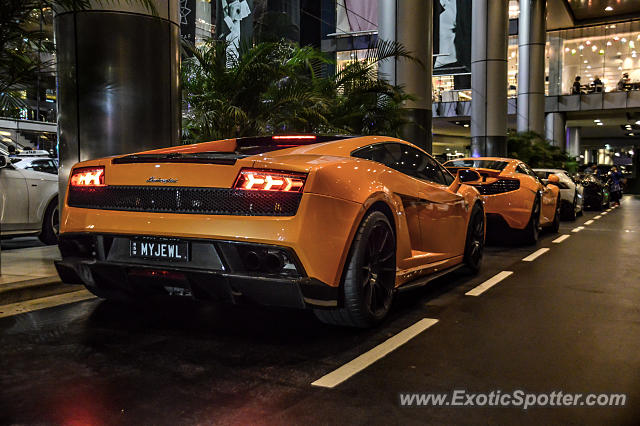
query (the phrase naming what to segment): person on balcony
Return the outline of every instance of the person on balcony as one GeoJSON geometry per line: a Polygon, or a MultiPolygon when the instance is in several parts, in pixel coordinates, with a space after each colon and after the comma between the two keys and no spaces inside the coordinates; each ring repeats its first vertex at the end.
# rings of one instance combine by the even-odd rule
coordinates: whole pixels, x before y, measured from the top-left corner
{"type": "Polygon", "coordinates": [[[602,81],[600,79],[598,75],[596,75],[594,80],[593,83],[593,88],[595,93],[602,93],[603,91],[604,85],[602,81]]]}
{"type": "Polygon", "coordinates": [[[617,90],[622,91],[630,90],[629,89],[629,81],[630,83],[629,75],[626,71],[622,76],[617,85],[617,90]]]}
{"type": "Polygon", "coordinates": [[[571,94],[573,95],[577,95],[581,94],[582,90],[582,87],[580,81],[581,81],[581,77],[580,76],[576,76],[572,87],[571,94]]]}

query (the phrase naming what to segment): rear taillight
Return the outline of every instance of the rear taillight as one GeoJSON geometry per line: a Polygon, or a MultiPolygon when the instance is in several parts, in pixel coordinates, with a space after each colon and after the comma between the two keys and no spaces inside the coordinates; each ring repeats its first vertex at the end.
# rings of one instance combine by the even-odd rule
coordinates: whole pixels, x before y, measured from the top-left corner
{"type": "Polygon", "coordinates": [[[287,192],[302,192],[305,185],[306,175],[294,173],[265,171],[253,169],[243,169],[240,173],[234,186],[235,189],[248,190],[276,191],[287,192]]]}
{"type": "Polygon", "coordinates": [[[81,187],[90,187],[105,186],[105,171],[104,167],[81,167],[73,170],[70,178],[70,186],[81,187]]]}

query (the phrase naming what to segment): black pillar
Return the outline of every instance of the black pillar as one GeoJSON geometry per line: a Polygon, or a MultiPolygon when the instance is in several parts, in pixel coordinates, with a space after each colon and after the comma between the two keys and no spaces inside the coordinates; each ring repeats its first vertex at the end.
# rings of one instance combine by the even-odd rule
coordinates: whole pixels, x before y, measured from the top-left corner
{"type": "Polygon", "coordinates": [[[58,129],[60,164],[60,201],[64,198],[69,171],[76,162],[96,158],[180,144],[180,134],[179,51],[178,0],[157,0],[155,15],[139,5],[122,2],[104,9],[58,11],[54,20],[57,49],[58,129]]]}

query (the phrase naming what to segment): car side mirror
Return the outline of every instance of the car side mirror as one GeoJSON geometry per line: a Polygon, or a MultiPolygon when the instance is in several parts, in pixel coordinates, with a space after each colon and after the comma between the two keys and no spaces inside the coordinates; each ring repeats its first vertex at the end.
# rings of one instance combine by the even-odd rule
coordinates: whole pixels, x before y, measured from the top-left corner
{"type": "Polygon", "coordinates": [[[548,184],[557,184],[561,181],[560,180],[558,176],[554,174],[550,174],[547,179],[548,184]]]}
{"type": "Polygon", "coordinates": [[[470,182],[477,181],[481,180],[481,175],[477,172],[473,170],[467,169],[462,169],[457,172],[457,177],[460,182],[465,183],[470,182]]]}
{"type": "Polygon", "coordinates": [[[4,155],[0,154],[0,168],[4,168],[8,165],[9,161],[8,157],[4,155]]]}

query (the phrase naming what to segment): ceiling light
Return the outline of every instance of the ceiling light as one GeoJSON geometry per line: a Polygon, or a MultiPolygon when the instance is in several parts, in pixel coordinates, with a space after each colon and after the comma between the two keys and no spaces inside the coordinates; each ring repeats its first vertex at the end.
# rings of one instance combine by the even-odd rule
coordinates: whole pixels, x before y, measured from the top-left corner
{"type": "Polygon", "coordinates": [[[11,133],[8,131],[0,131],[0,135],[5,136],[11,136],[11,133]]]}
{"type": "Polygon", "coordinates": [[[620,153],[618,152],[617,151],[614,155],[617,157],[620,157],[620,153]]]}
{"type": "Polygon", "coordinates": [[[588,39],[586,42],[587,45],[590,45],[591,43],[590,39],[589,41],[588,39]]]}
{"type": "Polygon", "coordinates": [[[636,121],[636,123],[634,124],[640,125],[640,120],[636,121]]]}
{"type": "Polygon", "coordinates": [[[608,41],[607,44],[607,46],[612,46],[612,42],[610,41],[608,41]]]}
{"type": "Polygon", "coordinates": [[[582,44],[578,46],[579,51],[580,50],[583,50],[584,48],[584,44],[583,46],[582,44]]]}
{"type": "Polygon", "coordinates": [[[627,134],[630,136],[634,136],[636,134],[632,133],[627,134]]]}
{"type": "Polygon", "coordinates": [[[565,49],[565,52],[569,52],[570,50],[567,46],[565,49]]]}
{"type": "Polygon", "coordinates": [[[464,124],[463,127],[467,128],[471,125],[468,124],[464,124]]]}
{"type": "Polygon", "coordinates": [[[605,11],[613,11],[613,8],[611,6],[607,6],[605,9],[605,11]]]}
{"type": "Polygon", "coordinates": [[[585,68],[590,69],[591,69],[591,66],[589,65],[585,68]]]}
{"type": "Polygon", "coordinates": [[[627,39],[623,37],[620,41],[623,43],[626,43],[627,41],[627,39]]]}
{"type": "Polygon", "coordinates": [[[588,62],[588,60],[584,60],[584,63],[587,64],[588,62]]]}
{"type": "Polygon", "coordinates": [[[597,49],[597,46],[595,45],[592,46],[592,50],[594,53],[597,49]]]}
{"type": "Polygon", "coordinates": [[[597,126],[603,126],[603,123],[599,122],[595,124],[599,125],[597,126]]]}
{"type": "Polygon", "coordinates": [[[601,120],[599,119],[594,119],[594,122],[598,123],[596,122],[601,122],[601,120]]]}
{"type": "Polygon", "coordinates": [[[576,49],[572,49],[571,51],[572,55],[575,55],[576,51],[576,49]]]}

